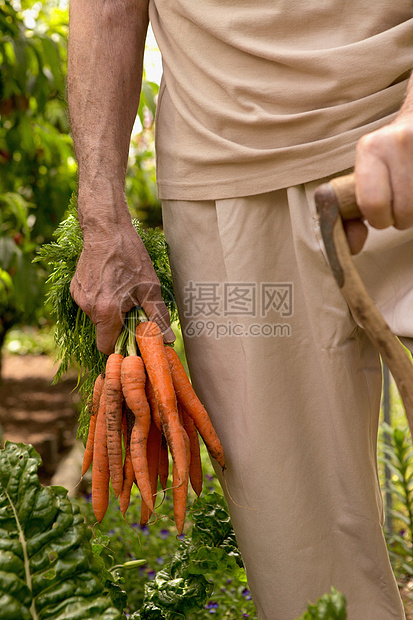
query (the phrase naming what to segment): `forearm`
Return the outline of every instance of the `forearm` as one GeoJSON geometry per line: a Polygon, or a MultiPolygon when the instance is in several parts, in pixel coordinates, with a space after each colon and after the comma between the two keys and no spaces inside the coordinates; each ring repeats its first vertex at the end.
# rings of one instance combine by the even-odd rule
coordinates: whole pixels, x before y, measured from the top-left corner
{"type": "Polygon", "coordinates": [[[79,169],[79,218],[82,226],[86,221],[116,223],[128,216],[124,197],[124,186],[130,138],[139,102],[145,40],[148,23],[148,0],[71,0],[68,64],[68,98],[72,132],[79,169]]]}

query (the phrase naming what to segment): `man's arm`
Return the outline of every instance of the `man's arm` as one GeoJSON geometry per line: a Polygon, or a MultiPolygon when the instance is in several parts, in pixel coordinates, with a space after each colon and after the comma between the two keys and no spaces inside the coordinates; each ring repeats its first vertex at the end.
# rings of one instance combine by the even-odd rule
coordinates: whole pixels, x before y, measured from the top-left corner
{"type": "Polygon", "coordinates": [[[84,239],[84,247],[71,286],[71,294],[80,307],[88,314],[97,327],[97,346],[102,352],[111,353],[122,325],[125,312],[136,305],[142,305],[147,314],[160,325],[166,341],[171,342],[175,339],[169,323],[169,314],[162,300],[159,283],[148,255],[131,222],[124,192],[125,178],[131,133],[139,102],[145,41],[148,24],[148,0],[71,0],[68,64],[68,97],[72,131],[79,170],[78,212],[84,239]]]}
{"type": "MultiPolygon", "coordinates": [[[[412,74],[403,106],[393,122],[363,137],[357,144],[355,169],[357,202],[367,221],[375,228],[381,229],[393,225],[399,229],[405,229],[413,226],[413,74],[412,74]]],[[[365,228],[362,224],[350,223],[346,230],[353,253],[362,248],[365,236],[365,228]]]]}

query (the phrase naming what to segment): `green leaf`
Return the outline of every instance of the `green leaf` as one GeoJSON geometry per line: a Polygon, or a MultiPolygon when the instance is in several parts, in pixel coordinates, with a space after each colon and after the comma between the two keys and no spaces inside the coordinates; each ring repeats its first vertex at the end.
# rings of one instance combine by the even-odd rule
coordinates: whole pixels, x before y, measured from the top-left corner
{"type": "Polygon", "coordinates": [[[62,80],[62,71],[61,67],[59,49],[55,42],[51,38],[44,36],[40,37],[44,58],[52,73],[56,87],[59,88],[62,80]]]}
{"type": "Polygon", "coordinates": [[[48,618],[55,620],[119,620],[122,612],[114,606],[110,597],[105,596],[100,567],[90,547],[90,534],[78,509],[67,497],[67,491],[61,487],[41,487],[36,471],[42,461],[32,446],[7,442],[5,448],[0,451],[0,601],[0,620],[42,620],[48,618]]]}
{"type": "Polygon", "coordinates": [[[153,118],[155,117],[156,107],[155,98],[158,93],[159,89],[158,85],[156,83],[145,80],[143,80],[142,84],[140,101],[138,111],[138,115],[143,126],[144,120],[144,108],[146,107],[152,114],[153,118]]]}
{"type": "Polygon", "coordinates": [[[179,620],[185,617],[187,613],[201,609],[212,592],[212,585],[201,575],[189,579],[179,578],[172,579],[169,569],[165,568],[157,573],[155,580],[145,586],[145,602],[140,612],[140,617],[143,620],[161,619],[168,620],[179,620]]]}
{"type": "Polygon", "coordinates": [[[25,199],[22,195],[15,192],[7,192],[0,195],[0,202],[4,204],[2,207],[2,216],[6,215],[5,219],[9,220],[11,216],[15,219],[16,227],[25,230],[27,226],[28,209],[33,205],[25,200],[25,199]]]}
{"type": "Polygon", "coordinates": [[[227,575],[238,575],[242,563],[224,498],[215,492],[198,499],[190,514],[193,524],[191,535],[182,542],[172,561],[157,574],[155,580],[146,584],[144,603],[139,616],[135,614],[132,618],[140,618],[144,620],[177,620],[185,617],[187,613],[202,609],[213,591],[213,583],[206,578],[210,575],[216,575],[217,570],[227,575]]]}
{"type": "Polygon", "coordinates": [[[21,250],[17,246],[11,237],[0,237],[0,267],[4,270],[8,269],[14,257],[19,254],[21,255],[21,250]]]}
{"type": "Polygon", "coordinates": [[[296,620],[346,620],[347,616],[346,609],[346,600],[344,596],[333,587],[331,589],[331,593],[323,595],[314,605],[310,604],[307,611],[299,618],[296,620]]]}

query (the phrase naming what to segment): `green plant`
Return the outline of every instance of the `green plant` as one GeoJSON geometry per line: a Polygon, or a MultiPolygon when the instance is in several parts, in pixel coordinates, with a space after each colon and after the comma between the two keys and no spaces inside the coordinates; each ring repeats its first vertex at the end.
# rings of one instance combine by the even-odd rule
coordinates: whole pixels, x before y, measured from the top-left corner
{"type": "Polygon", "coordinates": [[[132,216],[137,217],[147,227],[154,227],[161,226],[162,222],[161,203],[157,196],[156,180],[154,122],[156,106],[156,99],[159,89],[158,84],[143,79],[138,116],[143,130],[134,133],[130,144],[128,166],[126,178],[126,194],[129,208],[132,216]]]}
{"type": "Polygon", "coordinates": [[[218,494],[209,494],[200,498],[189,513],[193,524],[191,535],[182,541],[178,550],[171,562],[158,573],[153,581],[146,585],[143,605],[139,613],[131,618],[176,620],[186,617],[189,612],[202,609],[213,591],[213,584],[210,576],[222,571],[228,576],[237,572],[242,565],[242,561],[236,542],[235,537],[223,497],[218,494]]]}
{"type": "MultiPolygon", "coordinates": [[[[245,575],[224,499],[217,493],[209,494],[195,503],[191,511],[192,532],[176,541],[173,535],[174,525],[168,529],[163,519],[151,526],[150,538],[148,527],[137,529],[156,549],[157,559],[172,558],[155,577],[153,569],[148,570],[148,559],[136,557],[145,552],[135,529],[128,530],[113,502],[109,514],[109,536],[98,530],[92,539],[91,528],[87,528],[78,506],[67,498],[67,491],[61,487],[42,487],[37,476],[40,458],[32,446],[8,442],[0,452],[0,595],[0,620],[42,620],[48,618],[55,620],[121,620],[124,609],[139,608],[132,617],[152,620],[194,618],[190,610],[196,610],[196,617],[209,617],[218,605],[225,618],[248,617],[252,620],[255,616],[246,585],[245,575]],[[237,585],[235,594],[228,589],[219,594],[216,589],[224,575],[227,583],[229,574],[237,585]],[[133,588],[140,584],[141,598],[133,598],[133,588]],[[214,601],[209,598],[214,589],[214,601]],[[146,581],[144,599],[142,589],[146,581]]],[[[344,620],[345,600],[339,593],[334,591],[308,607],[308,613],[299,620],[344,620]]]]}
{"type": "Polygon", "coordinates": [[[332,587],[330,593],[324,595],[314,604],[309,604],[308,609],[298,620],[346,620],[347,616],[346,609],[346,600],[344,596],[333,587],[332,587]]]}
{"type": "Polygon", "coordinates": [[[85,526],[79,510],[67,497],[67,491],[61,487],[41,487],[37,474],[41,459],[32,446],[6,442],[6,447],[0,451],[0,593],[1,600],[0,615],[1,620],[40,620],[48,618],[78,620],[113,620],[120,619],[125,600],[124,594],[104,565],[92,551],[90,540],[91,533],[85,526]]]}
{"type": "Polygon", "coordinates": [[[20,327],[14,327],[9,330],[6,336],[4,346],[5,351],[10,354],[21,355],[48,355],[54,358],[56,354],[56,348],[54,340],[54,326],[46,323],[39,328],[34,326],[20,327]]]}
{"type": "Polygon", "coordinates": [[[393,429],[388,424],[383,424],[383,429],[390,439],[390,444],[382,445],[383,455],[382,459],[387,465],[392,475],[389,482],[389,489],[395,502],[395,507],[392,511],[394,521],[395,531],[387,535],[387,542],[389,554],[396,577],[401,584],[407,577],[413,575],[412,561],[413,557],[413,450],[409,431],[407,427],[393,429]]]}
{"type": "Polygon", "coordinates": [[[16,11],[11,0],[1,0],[0,7],[0,352],[6,332],[16,323],[36,323],[43,314],[44,276],[40,268],[31,264],[39,243],[50,238],[51,233],[62,216],[76,180],[76,171],[65,108],[64,85],[65,46],[66,36],[63,13],[53,7],[46,13],[37,4],[36,19],[28,19],[29,0],[22,0],[22,11],[16,11]]]}

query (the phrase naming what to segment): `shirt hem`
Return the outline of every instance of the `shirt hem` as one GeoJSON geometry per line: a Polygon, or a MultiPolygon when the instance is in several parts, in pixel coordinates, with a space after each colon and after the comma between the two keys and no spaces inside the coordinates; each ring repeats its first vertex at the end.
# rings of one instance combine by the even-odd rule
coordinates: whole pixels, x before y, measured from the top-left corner
{"type": "MultiPolygon", "coordinates": [[[[215,200],[255,195],[290,187],[333,175],[354,166],[355,158],[355,151],[358,140],[362,135],[391,121],[395,114],[383,118],[380,123],[374,122],[372,127],[362,129],[358,132],[354,132],[350,140],[337,146],[332,150],[312,155],[298,156],[289,162],[288,166],[283,162],[277,163],[275,155],[274,161],[265,161],[261,163],[258,173],[250,176],[245,175],[245,165],[241,165],[239,170],[229,178],[211,181],[185,183],[158,179],[157,183],[159,200],[215,200]]],[[[346,140],[344,135],[342,141],[346,140]]]]}

